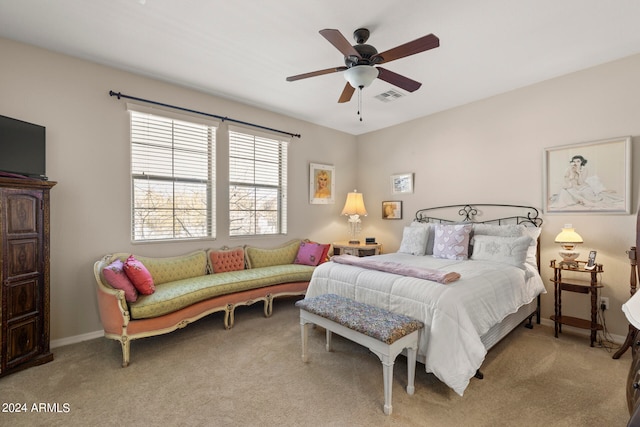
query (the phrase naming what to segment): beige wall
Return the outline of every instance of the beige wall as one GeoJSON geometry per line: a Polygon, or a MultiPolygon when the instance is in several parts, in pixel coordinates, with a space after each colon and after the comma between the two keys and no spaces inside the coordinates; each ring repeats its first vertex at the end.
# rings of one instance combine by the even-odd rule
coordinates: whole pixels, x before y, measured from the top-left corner
{"type": "MultiPolygon", "coordinates": [[[[639,108],[640,94],[636,76],[640,74],[640,55],[552,80],[373,133],[356,137],[214,96],[5,40],[0,38],[0,114],[48,126],[47,173],[58,184],[52,191],[52,284],[51,319],[52,339],[61,344],[76,337],[101,330],[96,308],[92,263],[107,252],[128,251],[149,255],[171,255],[205,247],[240,244],[273,245],[297,236],[326,241],[346,238],[346,221],[339,216],[344,195],[354,187],[363,192],[369,215],[363,222],[363,235],[377,237],[387,252],[398,249],[402,228],[418,208],[466,201],[542,205],[542,151],[547,147],[624,135],[634,135],[633,211],[637,203],[640,154],[635,136],[640,134],[639,108]],[[129,237],[129,163],[128,118],[123,101],[107,96],[111,90],[303,134],[291,144],[289,171],[289,237],[234,240],[226,236],[227,219],[218,211],[218,241],[182,243],[131,245],[129,237]],[[308,201],[308,168],[310,161],[336,166],[336,205],[310,205],[308,201]],[[415,194],[398,197],[390,195],[389,174],[414,171],[416,177],[415,194]],[[382,221],[379,206],[384,199],[404,201],[404,221],[382,221]],[[357,172],[351,160],[358,157],[357,172]]],[[[612,334],[625,335],[627,326],[619,307],[628,297],[629,268],[625,250],[634,244],[635,222],[634,215],[546,215],[542,239],[542,278],[550,277],[549,260],[556,257],[554,237],[564,223],[571,221],[586,241],[580,250],[598,249],[598,261],[605,265],[603,294],[611,298],[611,309],[607,314],[607,324],[612,334]]],[[[587,303],[580,294],[565,298],[565,307],[571,307],[578,314],[587,315],[587,303]]],[[[543,297],[543,315],[547,319],[553,309],[553,288],[547,283],[548,294],[543,297]]],[[[219,182],[217,204],[223,207],[227,202],[224,182],[219,182]]],[[[227,166],[219,162],[221,172],[227,166]]]]}
{"type": "MultiPolygon", "coordinates": [[[[94,289],[93,263],[105,254],[117,251],[164,256],[184,253],[195,249],[248,243],[267,246],[282,243],[292,238],[308,238],[327,241],[346,238],[346,221],[339,217],[346,193],[352,189],[357,175],[351,163],[356,151],[355,137],[284,116],[136,75],[9,41],[0,38],[0,114],[47,126],[47,173],[51,180],[59,182],[52,190],[51,259],[51,334],[53,341],[101,331],[94,289]],[[217,217],[218,240],[214,241],[132,245],[130,241],[130,197],[128,119],[124,101],[108,96],[109,90],[246,121],[303,135],[289,145],[289,219],[288,236],[276,238],[230,239],[226,233],[228,219],[220,208],[217,217]],[[336,205],[310,205],[308,179],[310,162],[335,165],[336,171],[336,205]]],[[[218,183],[217,204],[224,207],[228,202],[224,173],[220,173],[218,183]]],[[[219,155],[219,170],[228,170],[224,159],[219,155]]],[[[221,137],[219,152],[227,152],[221,137]]]]}
{"type": "MultiPolygon", "coordinates": [[[[632,204],[633,215],[544,215],[541,257],[542,273],[548,292],[542,299],[542,314],[547,320],[553,312],[553,287],[547,280],[553,274],[548,262],[558,257],[554,239],[564,223],[572,223],[585,241],[580,248],[583,260],[591,249],[598,250],[597,261],[604,264],[603,295],[610,298],[610,309],[606,314],[606,323],[611,333],[623,336],[627,333],[627,324],[620,307],[628,299],[630,267],[625,251],[635,244],[635,217],[640,174],[639,120],[640,102],[640,55],[632,57],[544,82],[366,135],[358,137],[358,154],[360,161],[357,187],[363,191],[368,208],[375,213],[366,219],[365,234],[375,235],[388,252],[398,249],[403,226],[407,225],[418,208],[461,203],[506,203],[542,206],[543,148],[628,135],[632,136],[633,167],[632,204]],[[415,172],[415,194],[391,196],[389,178],[392,173],[415,172]],[[379,212],[380,203],[385,200],[403,200],[405,221],[383,221],[379,212]]],[[[589,317],[589,302],[586,296],[568,293],[563,299],[564,312],[589,317]]]]}

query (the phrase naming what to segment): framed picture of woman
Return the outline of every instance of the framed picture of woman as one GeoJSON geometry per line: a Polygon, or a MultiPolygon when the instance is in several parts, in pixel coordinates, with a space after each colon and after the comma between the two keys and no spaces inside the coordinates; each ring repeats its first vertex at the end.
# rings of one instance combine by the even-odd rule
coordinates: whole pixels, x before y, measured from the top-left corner
{"type": "Polygon", "coordinates": [[[543,161],[544,165],[544,205],[546,213],[611,213],[630,214],[631,207],[631,136],[549,148],[545,149],[543,161]]]}
{"type": "Polygon", "coordinates": [[[310,163],[310,177],[309,181],[310,191],[310,204],[335,204],[335,170],[334,166],[314,163],[310,163]]]}
{"type": "Polygon", "coordinates": [[[402,201],[382,201],[382,218],[390,220],[397,219],[402,219],[402,201]]]}

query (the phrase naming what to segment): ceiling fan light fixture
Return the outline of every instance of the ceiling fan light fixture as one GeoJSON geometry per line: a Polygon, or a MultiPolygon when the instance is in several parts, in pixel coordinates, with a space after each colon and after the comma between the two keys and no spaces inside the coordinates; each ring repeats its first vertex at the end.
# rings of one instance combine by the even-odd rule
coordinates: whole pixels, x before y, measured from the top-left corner
{"type": "Polygon", "coordinates": [[[378,77],[379,71],[375,67],[368,65],[358,65],[347,69],[344,73],[345,78],[353,88],[362,88],[367,87],[378,77]]]}

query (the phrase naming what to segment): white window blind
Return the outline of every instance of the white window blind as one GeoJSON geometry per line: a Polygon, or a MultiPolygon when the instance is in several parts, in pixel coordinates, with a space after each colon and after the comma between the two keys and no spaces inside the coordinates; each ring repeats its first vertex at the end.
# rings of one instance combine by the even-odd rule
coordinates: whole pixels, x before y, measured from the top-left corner
{"type": "Polygon", "coordinates": [[[131,117],[131,171],[132,193],[132,241],[158,241],[209,238],[215,238],[215,146],[216,126],[210,123],[191,121],[130,109],[131,117]]]}
{"type": "Polygon", "coordinates": [[[229,196],[230,236],[241,236],[287,234],[287,154],[288,142],[245,129],[229,127],[229,196]]]}

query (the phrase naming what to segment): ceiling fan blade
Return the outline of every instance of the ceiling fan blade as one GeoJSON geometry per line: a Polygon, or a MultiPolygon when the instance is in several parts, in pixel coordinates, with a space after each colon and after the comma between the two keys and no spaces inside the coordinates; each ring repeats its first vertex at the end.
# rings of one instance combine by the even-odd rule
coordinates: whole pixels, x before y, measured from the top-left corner
{"type": "Polygon", "coordinates": [[[334,29],[323,29],[318,32],[324,37],[346,57],[353,56],[360,58],[362,57],[358,52],[344,36],[338,30],[334,29]]]}
{"type": "Polygon", "coordinates": [[[294,81],[307,78],[338,72],[346,70],[348,68],[345,66],[340,66],[316,71],[297,75],[291,76],[286,78],[286,81],[294,81]]]}
{"type": "Polygon", "coordinates": [[[352,86],[347,82],[340,97],[338,101],[338,103],[345,103],[350,101],[354,92],[355,92],[355,88],[352,86]]]}
{"type": "Polygon", "coordinates": [[[413,92],[420,88],[422,84],[421,83],[396,73],[390,71],[381,67],[376,67],[379,73],[378,78],[388,83],[392,84],[405,90],[409,92],[413,92]]]}
{"type": "Polygon", "coordinates": [[[380,63],[386,63],[398,59],[439,47],[439,38],[432,34],[430,34],[417,39],[373,56],[371,60],[380,63]]]}

